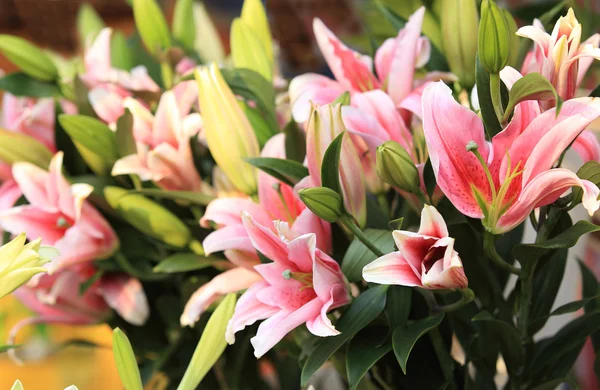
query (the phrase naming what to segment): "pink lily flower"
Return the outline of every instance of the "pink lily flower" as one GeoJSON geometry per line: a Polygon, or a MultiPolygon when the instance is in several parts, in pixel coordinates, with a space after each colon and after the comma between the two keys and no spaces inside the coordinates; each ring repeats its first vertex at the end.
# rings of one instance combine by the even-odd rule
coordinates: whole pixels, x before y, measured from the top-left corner
{"type": "Polygon", "coordinates": [[[350,299],[345,279],[337,262],[317,248],[315,234],[306,234],[290,239],[286,238],[286,232],[279,230],[279,236],[270,229],[260,224],[249,213],[243,212],[242,219],[253,246],[274,262],[258,265],[253,268],[265,279],[254,284],[238,299],[234,314],[228,324],[226,334],[227,343],[231,344],[235,342],[235,333],[260,320],[265,320],[258,328],[257,334],[251,340],[256,358],[262,356],[298,326],[305,323],[312,334],[322,337],[333,336],[339,334],[327,316],[329,311],[349,303],[350,299]]]}
{"type": "Polygon", "coordinates": [[[117,120],[125,113],[125,98],[132,96],[132,94],[126,90],[113,84],[100,84],[89,91],[88,96],[89,101],[94,111],[100,119],[108,124],[112,131],[116,131],[116,126],[117,120]]]}
{"type": "Polygon", "coordinates": [[[136,141],[137,153],[122,158],[115,163],[112,170],[112,175],[135,174],[143,181],[153,180],[160,188],[167,190],[202,191],[205,187],[194,165],[190,142],[190,138],[194,136],[202,129],[202,119],[199,114],[195,113],[186,116],[182,113],[189,111],[189,105],[186,111],[181,111],[182,105],[177,100],[175,92],[167,91],[162,96],[154,117],[149,110],[136,100],[132,98],[125,98],[124,104],[131,112],[134,118],[133,136],[136,141]]]}
{"type": "Polygon", "coordinates": [[[146,91],[159,92],[161,88],[148,76],[147,69],[143,66],[139,66],[134,68],[129,72],[112,67],[111,60],[110,42],[112,31],[110,28],[104,28],[100,32],[92,44],[86,52],[84,58],[85,73],[80,76],[89,88],[93,88],[101,84],[113,84],[126,90],[131,91],[146,91]]]}
{"type": "Polygon", "coordinates": [[[18,97],[5,92],[3,97],[2,110],[2,126],[8,130],[28,135],[43,143],[51,152],[56,150],[54,137],[55,121],[55,113],[54,100],[50,98],[40,99],[37,100],[32,98],[18,97]]]}
{"type": "Polygon", "coordinates": [[[428,62],[430,54],[430,44],[428,39],[420,36],[425,8],[421,7],[412,15],[404,28],[398,32],[397,37],[386,40],[376,53],[374,60],[377,77],[373,72],[373,60],[369,57],[356,52],[346,46],[318,19],[313,20],[313,30],[320,49],[336,80],[312,73],[304,74],[293,79],[289,88],[293,117],[298,122],[305,122],[310,112],[310,102],[321,105],[330,103],[346,90],[353,96],[358,93],[382,89],[391,97],[395,107],[411,109],[415,104],[403,107],[404,99],[410,99],[415,86],[414,81],[415,68],[420,68],[428,62]]]}
{"type": "Polygon", "coordinates": [[[138,280],[125,274],[105,274],[82,294],[79,293],[80,286],[94,275],[97,270],[90,264],[80,264],[69,267],[51,275],[43,275],[34,282],[30,282],[13,293],[20,301],[37,315],[21,320],[11,330],[9,336],[9,343],[13,344],[19,331],[24,327],[32,324],[49,323],[80,325],[86,325],[104,322],[111,314],[111,309],[115,310],[121,317],[131,324],[140,326],[146,322],[149,316],[149,305],[141,284],[138,280]]]}
{"type": "MultiPolygon", "coordinates": [[[[339,104],[333,105],[327,104],[323,106],[313,106],[306,130],[307,135],[306,161],[310,175],[297,184],[297,188],[301,188],[321,186],[321,171],[322,161],[328,147],[338,135],[345,132],[346,128],[342,119],[341,108],[339,104]]],[[[366,196],[365,179],[360,157],[354,145],[351,141],[349,134],[345,133],[343,137],[339,168],[339,179],[346,210],[356,219],[360,226],[364,226],[366,222],[366,196]]]]}
{"type": "MultiPolygon", "coordinates": [[[[260,171],[258,175],[258,192],[259,204],[249,198],[235,197],[217,198],[209,204],[199,224],[206,229],[216,225],[216,230],[208,235],[203,242],[204,251],[207,255],[223,251],[228,260],[237,267],[226,271],[198,289],[189,300],[181,317],[181,326],[192,326],[208,306],[224,294],[239,291],[247,288],[262,278],[254,271],[254,266],[260,264],[260,259],[242,222],[242,213],[247,212],[264,226],[273,226],[275,222],[281,232],[291,239],[309,233],[315,233],[317,247],[326,252],[331,252],[331,225],[313,214],[296,195],[291,187],[260,171]]],[[[285,158],[285,134],[278,134],[270,139],[265,145],[262,152],[263,157],[285,158]]],[[[271,231],[276,232],[275,225],[271,231]]]]}
{"type": "Polygon", "coordinates": [[[561,16],[555,25],[551,35],[546,32],[541,22],[535,19],[533,25],[521,27],[516,34],[534,41],[536,46],[527,56],[523,64],[522,73],[527,74],[533,72],[540,73],[552,83],[563,100],[574,98],[576,90],[586,74],[594,59],[600,60],[600,34],[595,34],[581,44],[581,38],[582,28],[575,16],[574,11],[570,8],[566,16],[561,16]]]}
{"type": "Polygon", "coordinates": [[[449,237],[446,224],[440,213],[432,206],[425,205],[421,213],[421,223],[418,233],[396,230],[392,234],[398,250],[378,258],[363,268],[363,277],[367,282],[411,286],[416,286],[428,289],[467,289],[468,281],[465,275],[461,259],[454,249],[454,239],[449,237]]]}
{"type": "Polygon", "coordinates": [[[524,102],[519,104],[509,125],[492,139],[491,145],[486,140],[482,121],[474,112],[456,102],[447,86],[440,82],[427,87],[423,96],[423,126],[431,161],[439,187],[460,212],[470,217],[483,219],[484,226],[493,233],[497,234],[509,231],[520,224],[534,209],[553,202],[573,186],[582,187],[584,194],[582,203],[591,215],[600,207],[600,203],[597,199],[600,191],[593,183],[578,178],[576,174],[566,169],[552,167],[562,153],[577,136],[595,119],[600,115],[600,99],[590,98],[571,99],[565,102],[557,118],[554,108],[541,114],[537,103],[524,102]]]}
{"type": "Polygon", "coordinates": [[[4,230],[14,234],[26,232],[28,239],[42,238],[44,244],[54,246],[60,253],[60,257],[45,266],[52,272],[76,264],[108,257],[116,250],[119,244],[117,236],[103,216],[89,203],[85,200],[93,188],[86,184],[69,184],[61,173],[63,156],[62,152],[58,152],[53,158],[50,164],[49,173],[29,163],[20,163],[14,164],[12,171],[15,180],[29,204],[15,207],[0,212],[0,224],[4,230]]]}

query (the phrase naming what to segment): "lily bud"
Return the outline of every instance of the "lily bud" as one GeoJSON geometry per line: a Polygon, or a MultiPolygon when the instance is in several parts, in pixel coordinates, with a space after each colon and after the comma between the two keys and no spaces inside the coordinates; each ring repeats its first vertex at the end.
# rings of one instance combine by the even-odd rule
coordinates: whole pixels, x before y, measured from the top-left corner
{"type": "Polygon", "coordinates": [[[0,248],[0,298],[9,294],[30,280],[34,275],[48,271],[43,266],[59,253],[53,248],[40,245],[41,241],[40,238],[25,245],[26,235],[22,233],[14,239],[0,248]]]}
{"type": "Polygon", "coordinates": [[[320,218],[328,222],[334,223],[340,218],[343,212],[342,198],[337,192],[325,187],[314,187],[300,190],[299,193],[300,198],[311,211],[320,218]]]}
{"type": "Polygon", "coordinates": [[[413,193],[418,192],[420,187],[420,178],[419,173],[410,155],[401,145],[394,141],[388,141],[377,148],[376,159],[376,171],[383,181],[399,189],[413,193]]]}
{"type": "Polygon", "coordinates": [[[183,248],[189,243],[191,237],[191,233],[185,224],[175,215],[158,203],[140,194],[129,194],[127,190],[117,187],[108,186],[104,190],[105,197],[110,206],[116,211],[128,222],[140,231],[148,235],[156,238],[170,245],[183,248]]]}
{"type": "Polygon", "coordinates": [[[246,158],[258,157],[260,153],[258,142],[252,126],[239,105],[233,93],[225,81],[217,65],[213,63],[209,66],[198,69],[195,74],[199,91],[199,103],[204,123],[204,134],[210,151],[217,164],[237,189],[252,196],[257,190],[257,176],[255,168],[245,162],[246,158]]]}
{"type": "Polygon", "coordinates": [[[470,90],[475,83],[475,57],[477,50],[477,40],[474,38],[477,33],[479,23],[478,18],[477,5],[475,0],[442,0],[441,20],[442,32],[445,38],[444,43],[444,48],[450,69],[459,79],[462,86],[470,90]]]}
{"type": "Polygon", "coordinates": [[[503,10],[498,7],[493,0],[484,0],[481,5],[481,17],[478,34],[478,48],[479,58],[483,67],[490,73],[498,73],[507,65],[510,54],[510,44],[509,27],[504,14],[503,10]]]}
{"type": "Polygon", "coordinates": [[[52,158],[52,153],[46,146],[34,138],[25,134],[0,129],[0,161],[7,163],[11,165],[18,162],[28,162],[45,169],[48,167],[52,158]]]}

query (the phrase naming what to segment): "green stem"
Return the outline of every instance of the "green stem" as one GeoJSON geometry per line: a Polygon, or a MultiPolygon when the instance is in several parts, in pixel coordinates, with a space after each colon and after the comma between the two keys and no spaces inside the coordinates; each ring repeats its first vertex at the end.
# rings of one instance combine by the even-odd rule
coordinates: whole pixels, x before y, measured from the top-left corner
{"type": "Polygon", "coordinates": [[[453,368],[454,364],[453,360],[449,354],[447,347],[439,331],[438,327],[435,327],[428,332],[430,338],[434,347],[435,352],[441,367],[446,383],[449,383],[452,378],[453,374],[453,368]]]}
{"type": "Polygon", "coordinates": [[[161,74],[163,82],[164,85],[167,90],[171,88],[173,84],[173,70],[171,66],[168,62],[169,61],[163,61],[160,65],[161,70],[161,74]]]}
{"type": "Polygon", "coordinates": [[[460,309],[474,300],[475,296],[474,292],[468,288],[458,290],[461,295],[461,299],[453,303],[448,305],[442,306],[438,310],[446,312],[451,312],[460,309]]]}
{"type": "Polygon", "coordinates": [[[117,263],[121,268],[124,271],[140,280],[145,281],[157,281],[166,279],[170,275],[166,274],[157,274],[144,272],[139,270],[132,264],[129,261],[121,252],[116,252],[113,256],[117,263]]]}
{"type": "Polygon", "coordinates": [[[497,266],[507,272],[517,275],[521,273],[520,269],[510,264],[503,260],[501,256],[498,254],[494,245],[494,241],[495,239],[493,234],[486,231],[484,234],[484,250],[488,258],[497,266]]]}
{"type": "Polygon", "coordinates": [[[501,82],[500,78],[499,73],[490,73],[490,90],[493,108],[500,124],[503,124],[504,110],[502,105],[501,92],[501,82]]]}
{"type": "Polygon", "coordinates": [[[533,262],[531,266],[524,267],[524,270],[520,276],[521,290],[519,296],[520,303],[519,304],[518,330],[521,337],[522,343],[526,344],[529,340],[529,334],[528,330],[529,324],[529,318],[533,286],[533,277],[535,268],[537,262],[533,262]]]}
{"type": "Polygon", "coordinates": [[[354,235],[357,238],[370,250],[377,256],[380,257],[386,255],[382,251],[377,248],[366,236],[361,229],[357,226],[352,217],[348,215],[343,215],[340,219],[341,224],[350,230],[354,235]]]}

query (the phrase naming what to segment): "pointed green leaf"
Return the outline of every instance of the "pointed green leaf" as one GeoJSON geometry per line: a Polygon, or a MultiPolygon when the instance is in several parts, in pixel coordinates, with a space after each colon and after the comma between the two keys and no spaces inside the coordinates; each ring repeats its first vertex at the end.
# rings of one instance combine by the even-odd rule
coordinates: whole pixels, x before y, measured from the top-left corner
{"type": "Polygon", "coordinates": [[[342,192],[339,180],[339,163],[342,146],[346,133],[342,132],[332,141],[325,152],[321,165],[321,176],[322,186],[329,188],[342,195],[342,192]]]}
{"type": "Polygon", "coordinates": [[[177,0],[175,6],[172,27],[174,37],[183,47],[187,51],[192,51],[194,48],[194,44],[196,31],[193,10],[193,0],[177,0]]]}
{"type": "Polygon", "coordinates": [[[14,72],[0,78],[0,90],[6,91],[16,96],[20,96],[40,98],[55,96],[59,94],[59,89],[56,84],[38,80],[22,72],[14,72]]]}
{"type": "Polygon", "coordinates": [[[556,115],[558,115],[562,104],[562,100],[550,82],[545,77],[538,73],[529,73],[515,82],[509,92],[509,100],[508,105],[505,111],[505,119],[507,119],[516,106],[518,104],[524,101],[533,100],[537,100],[541,101],[552,100],[556,100],[556,115]]]}
{"type": "Polygon", "coordinates": [[[493,136],[503,130],[495,113],[491,97],[490,84],[490,77],[486,70],[482,67],[478,54],[476,57],[476,77],[477,95],[482,117],[485,127],[486,132],[491,136],[493,136]]]}
{"type": "MultiPolygon", "coordinates": [[[[362,269],[378,257],[358,239],[354,238],[347,250],[342,261],[341,269],[350,282],[357,282],[362,280],[362,269]]],[[[394,243],[392,235],[390,231],[386,230],[366,229],[364,232],[365,236],[379,249],[384,253],[391,253],[394,249],[394,243]]]]}
{"type": "Polygon", "coordinates": [[[126,108],[124,114],[118,118],[116,125],[116,130],[115,135],[116,145],[117,151],[120,157],[124,157],[132,154],[136,154],[137,150],[136,144],[133,135],[133,117],[131,112],[126,108]]]}
{"type": "Polygon", "coordinates": [[[148,52],[156,56],[166,49],[171,48],[171,39],[166,21],[161,9],[156,0],[133,0],[133,10],[136,27],[141,38],[148,52]]]}
{"type": "Polygon", "coordinates": [[[77,16],[77,29],[79,36],[79,40],[82,46],[84,47],[92,42],[97,36],[100,31],[105,27],[105,23],[92,6],[88,3],[83,3],[80,7],[77,16]]]}
{"type": "Polygon", "coordinates": [[[83,115],[71,115],[63,114],[59,116],[59,121],[61,125],[73,141],[83,146],[106,161],[113,162],[118,159],[115,133],[111,131],[107,125],[96,119],[83,115]]]}
{"type": "Polygon", "coordinates": [[[20,347],[20,344],[13,344],[11,345],[0,345],[0,353],[6,352],[7,351],[11,349],[14,349],[20,347]]]}
{"type": "MultiPolygon", "coordinates": [[[[587,161],[577,172],[577,176],[581,179],[590,181],[596,185],[600,185],[600,164],[595,161],[587,161]]],[[[581,203],[583,195],[583,190],[579,187],[573,187],[572,189],[573,199],[571,203],[571,208],[581,203]]]]}
{"type": "Polygon", "coordinates": [[[350,390],[355,390],[361,380],[371,367],[385,355],[392,350],[392,346],[390,342],[382,344],[386,335],[385,331],[377,333],[374,333],[371,328],[367,328],[362,332],[360,332],[350,341],[346,358],[346,369],[350,390]]]}
{"type": "Polygon", "coordinates": [[[34,138],[22,133],[5,130],[0,127],[0,160],[11,165],[18,162],[29,162],[43,169],[47,169],[52,158],[52,154],[47,147],[34,138]]]}
{"type": "Polygon", "coordinates": [[[128,71],[132,69],[136,65],[133,56],[132,51],[127,41],[127,39],[123,33],[119,31],[114,31],[111,37],[111,65],[116,68],[121,69],[128,71]]]}
{"type": "Polygon", "coordinates": [[[28,41],[19,37],[4,34],[0,34],[0,51],[15,65],[28,75],[36,79],[43,81],[52,81],[58,78],[58,70],[49,56],[44,53],[41,49],[28,41]]]}
{"type": "Polygon", "coordinates": [[[351,305],[335,324],[336,328],[342,334],[332,337],[322,338],[310,354],[304,365],[301,376],[301,385],[305,386],[315,372],[343,345],[353,336],[380,315],[384,308],[386,303],[386,294],[388,286],[382,285],[369,289],[363,293],[353,301],[351,305]]]}
{"type": "Polygon", "coordinates": [[[126,335],[118,328],[113,329],[113,352],[116,366],[125,390],[143,390],[142,383],[135,355],[130,342],[126,335]]]}
{"type": "Polygon", "coordinates": [[[306,134],[294,120],[292,117],[283,130],[285,137],[285,150],[287,159],[303,163],[306,155],[306,134]]]}
{"type": "Polygon", "coordinates": [[[132,190],[128,192],[131,194],[140,194],[149,196],[161,199],[168,199],[178,201],[188,202],[192,204],[207,206],[215,197],[211,195],[204,194],[190,191],[167,191],[160,189],[142,189],[138,190],[132,190]]]}
{"type": "Polygon", "coordinates": [[[308,169],[298,162],[294,161],[275,158],[266,158],[260,157],[258,158],[250,158],[246,159],[247,162],[255,167],[260,169],[272,176],[288,185],[293,186],[309,174],[308,169]]]}
{"type": "Polygon", "coordinates": [[[442,321],[444,317],[444,313],[438,313],[438,314],[418,320],[416,320],[402,327],[396,328],[394,331],[392,339],[394,352],[404,374],[406,374],[406,367],[410,353],[418,340],[429,331],[439,325],[442,321]]]}
{"type": "Polygon", "coordinates": [[[197,255],[193,253],[176,253],[163,260],[152,269],[156,273],[175,273],[192,271],[210,267],[219,259],[215,258],[197,255]]]}
{"type": "Polygon", "coordinates": [[[203,332],[182,380],[177,389],[180,390],[192,390],[196,389],[204,377],[212,367],[224,351],[227,344],[225,338],[225,334],[227,325],[234,312],[236,301],[236,294],[228,294],[213,313],[210,318],[203,332]]]}

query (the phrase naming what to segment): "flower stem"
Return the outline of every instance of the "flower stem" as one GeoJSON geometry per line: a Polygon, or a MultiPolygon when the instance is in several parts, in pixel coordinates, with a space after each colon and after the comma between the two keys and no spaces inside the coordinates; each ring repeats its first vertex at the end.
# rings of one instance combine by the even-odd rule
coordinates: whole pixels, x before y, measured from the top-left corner
{"type": "Polygon", "coordinates": [[[168,61],[163,61],[160,65],[163,83],[166,89],[170,89],[172,87],[173,83],[173,71],[170,64],[169,65],[168,61]]]}
{"type": "Polygon", "coordinates": [[[340,219],[340,223],[350,230],[354,235],[357,238],[370,250],[377,256],[380,257],[386,255],[374,245],[363,232],[356,224],[351,216],[347,215],[343,215],[340,219]]]}
{"type": "Polygon", "coordinates": [[[499,73],[490,73],[490,90],[493,108],[500,124],[502,124],[504,119],[504,110],[502,105],[501,92],[501,82],[500,78],[499,73]]]}
{"type": "Polygon", "coordinates": [[[494,245],[494,241],[495,239],[493,234],[486,231],[484,234],[484,250],[488,258],[497,266],[507,272],[517,275],[521,274],[521,269],[518,268],[506,262],[502,258],[497,252],[494,245]]]}
{"type": "Polygon", "coordinates": [[[461,299],[453,303],[448,305],[442,306],[438,310],[446,312],[451,312],[459,309],[463,307],[474,300],[475,296],[474,292],[468,288],[458,290],[461,295],[461,299]]]}

